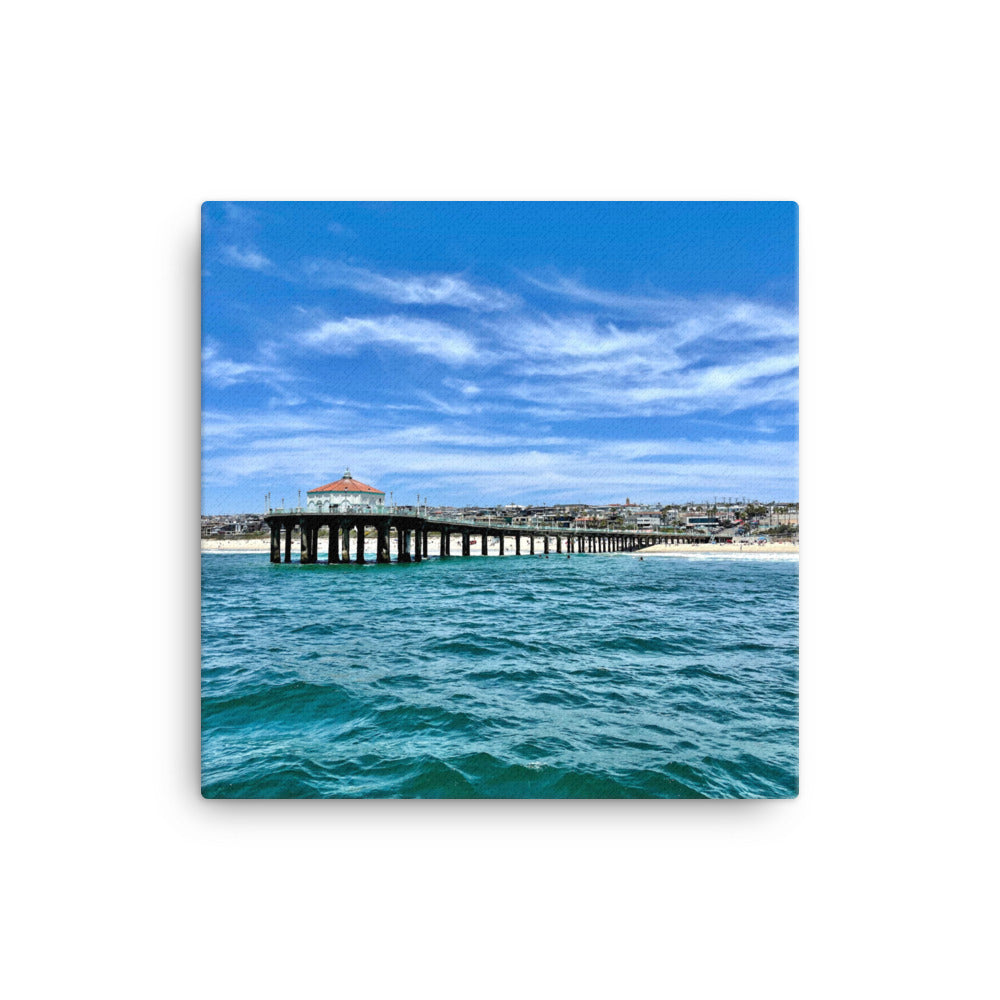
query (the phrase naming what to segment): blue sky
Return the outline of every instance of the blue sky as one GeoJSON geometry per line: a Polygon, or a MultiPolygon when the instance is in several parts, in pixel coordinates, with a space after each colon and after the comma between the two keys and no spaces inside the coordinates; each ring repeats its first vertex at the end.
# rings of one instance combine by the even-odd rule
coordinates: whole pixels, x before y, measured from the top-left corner
{"type": "Polygon", "coordinates": [[[727,497],[798,499],[797,207],[791,202],[210,203],[202,206],[203,513],[260,511],[269,490],[275,503],[340,477],[344,469],[407,505],[426,495],[432,504],[679,502],[727,497]]]}

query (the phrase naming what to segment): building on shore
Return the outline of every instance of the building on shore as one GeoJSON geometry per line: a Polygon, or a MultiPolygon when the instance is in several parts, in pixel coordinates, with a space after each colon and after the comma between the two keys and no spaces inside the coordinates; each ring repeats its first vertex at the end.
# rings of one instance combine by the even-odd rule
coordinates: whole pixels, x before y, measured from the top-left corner
{"type": "Polygon", "coordinates": [[[312,513],[342,513],[378,509],[384,507],[385,493],[352,477],[348,468],[341,479],[314,489],[307,492],[307,512],[312,513]]]}
{"type": "Polygon", "coordinates": [[[685,514],[682,518],[682,523],[687,527],[717,527],[721,524],[719,518],[714,514],[705,511],[685,514]]]}

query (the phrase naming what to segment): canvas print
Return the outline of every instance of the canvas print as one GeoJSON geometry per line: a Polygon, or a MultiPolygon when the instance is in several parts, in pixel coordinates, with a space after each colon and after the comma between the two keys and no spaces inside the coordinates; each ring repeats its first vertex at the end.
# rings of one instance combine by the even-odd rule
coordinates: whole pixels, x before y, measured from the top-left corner
{"type": "Polygon", "coordinates": [[[202,206],[202,794],[208,798],[790,798],[798,794],[798,208],[793,202],[207,202],[202,206]]]}

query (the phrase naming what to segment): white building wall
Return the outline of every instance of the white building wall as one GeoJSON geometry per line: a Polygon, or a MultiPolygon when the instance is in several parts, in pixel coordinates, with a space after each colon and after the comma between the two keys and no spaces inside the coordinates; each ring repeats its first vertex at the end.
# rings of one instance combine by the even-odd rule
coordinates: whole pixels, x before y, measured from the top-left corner
{"type": "Polygon", "coordinates": [[[321,513],[331,513],[369,510],[380,507],[384,504],[384,495],[365,492],[339,492],[307,494],[307,511],[321,513]]]}

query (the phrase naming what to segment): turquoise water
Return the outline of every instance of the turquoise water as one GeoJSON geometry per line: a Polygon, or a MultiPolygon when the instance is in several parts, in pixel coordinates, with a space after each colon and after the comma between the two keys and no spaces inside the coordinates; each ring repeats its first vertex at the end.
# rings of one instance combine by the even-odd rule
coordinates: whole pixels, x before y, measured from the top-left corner
{"type": "Polygon", "coordinates": [[[661,558],[620,555],[435,559],[412,565],[272,565],[265,554],[204,554],[202,558],[202,783],[205,797],[535,797],[556,798],[655,797],[769,798],[794,796],[798,790],[798,559],[661,558]]]}

